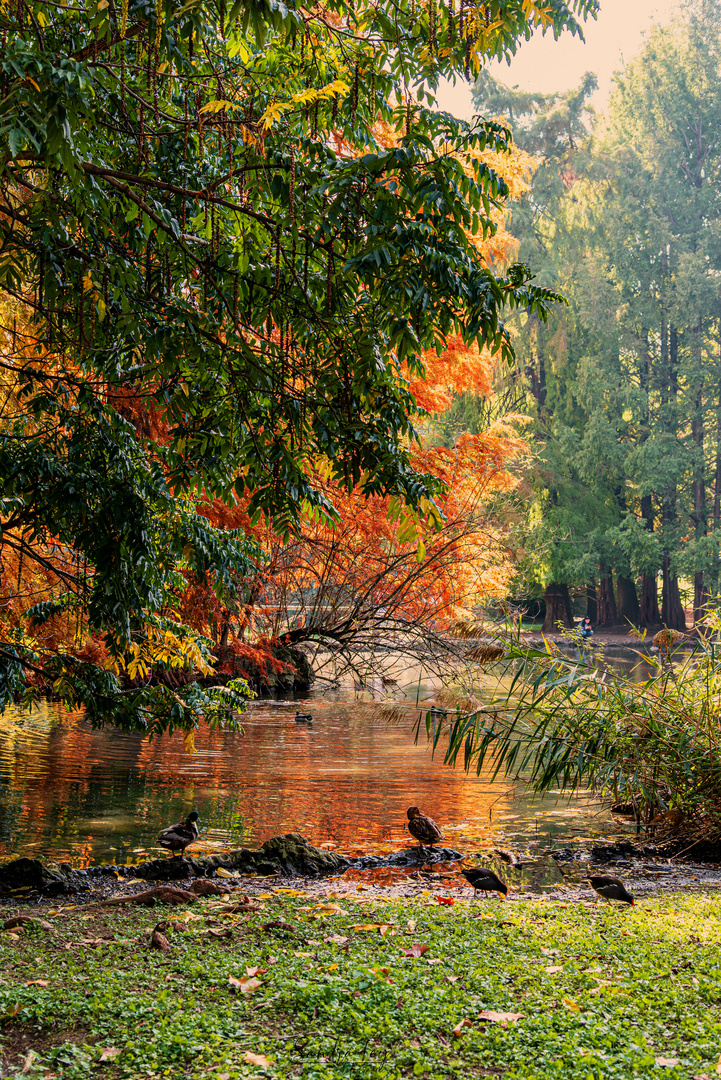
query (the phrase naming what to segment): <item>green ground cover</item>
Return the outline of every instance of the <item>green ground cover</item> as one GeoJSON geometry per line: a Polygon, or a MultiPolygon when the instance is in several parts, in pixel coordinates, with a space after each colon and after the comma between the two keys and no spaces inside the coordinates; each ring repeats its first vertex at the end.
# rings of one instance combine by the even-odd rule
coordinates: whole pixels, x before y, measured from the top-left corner
{"type": "Polygon", "coordinates": [[[376,901],[360,905],[347,898],[322,902],[287,894],[264,900],[261,911],[248,917],[222,915],[219,901],[200,901],[189,909],[113,909],[35,911],[54,926],[53,931],[29,926],[20,935],[0,934],[0,1006],[5,1076],[56,1077],[163,1077],[226,1080],[256,1076],[390,1080],[399,1077],[441,1078],[504,1075],[511,1080],[556,1077],[590,1080],[603,1078],[716,1076],[721,1048],[721,902],[712,896],[668,894],[644,900],[633,910],[549,902],[461,902],[443,907],[431,896],[403,902],[376,901]],[[148,948],[152,928],[162,918],[179,920],[187,929],[168,929],[169,951],[148,948]],[[482,1011],[523,1014],[503,1022],[479,1019],[482,1011]]]}

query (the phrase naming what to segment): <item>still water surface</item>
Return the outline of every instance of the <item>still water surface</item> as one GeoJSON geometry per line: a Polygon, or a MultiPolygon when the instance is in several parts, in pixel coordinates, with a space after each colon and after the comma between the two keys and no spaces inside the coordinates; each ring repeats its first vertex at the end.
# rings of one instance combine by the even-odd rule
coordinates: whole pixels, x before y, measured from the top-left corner
{"type": "Polygon", "coordinates": [[[313,843],[333,841],[346,850],[355,843],[403,841],[407,807],[416,803],[451,831],[450,841],[482,837],[521,845],[529,840],[613,834],[610,816],[589,802],[550,798],[532,801],[520,786],[454,770],[433,757],[425,742],[415,745],[410,725],[389,725],[372,703],[353,700],[344,701],[316,700],[307,703],[315,716],[312,728],[294,722],[296,702],[253,703],[243,718],[244,733],[201,729],[196,738],[196,753],[189,753],[180,736],[149,740],[111,730],[93,731],[82,716],[49,704],[32,713],[10,708],[0,720],[0,857],[23,854],[86,865],[101,862],[125,862],[155,856],[158,830],[196,808],[201,814],[201,842],[192,849],[198,854],[244,844],[255,845],[280,832],[299,831],[313,843]]]}

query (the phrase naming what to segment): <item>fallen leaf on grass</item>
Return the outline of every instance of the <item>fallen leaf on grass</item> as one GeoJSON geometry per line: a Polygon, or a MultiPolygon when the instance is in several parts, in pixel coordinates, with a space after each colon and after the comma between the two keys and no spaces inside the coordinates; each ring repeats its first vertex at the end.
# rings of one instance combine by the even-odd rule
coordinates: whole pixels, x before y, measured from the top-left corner
{"type": "Polygon", "coordinates": [[[264,1069],[270,1069],[271,1064],[265,1056],[248,1051],[246,1051],[243,1056],[245,1062],[249,1064],[257,1066],[264,1069]]]}
{"type": "Polygon", "coordinates": [[[344,944],[348,942],[348,937],[342,935],[332,934],[323,939],[325,943],[344,944]]]}
{"type": "Polygon", "coordinates": [[[563,965],[555,965],[553,966],[549,966],[544,969],[547,974],[554,974],[558,972],[563,971],[563,965]]]}
{"type": "Polygon", "coordinates": [[[24,1059],[21,1074],[26,1075],[30,1072],[40,1055],[31,1049],[24,1059]]]}
{"type": "Polygon", "coordinates": [[[355,932],[369,932],[378,931],[381,936],[385,936],[394,924],[382,923],[368,923],[366,924],[358,924],[353,926],[352,929],[355,932]]]}
{"type": "Polygon", "coordinates": [[[669,1058],[661,1056],[657,1056],[655,1059],[655,1065],[662,1067],[673,1067],[679,1064],[679,1058],[669,1058]]]}
{"type": "Polygon", "coordinates": [[[253,967],[246,966],[246,977],[251,978],[263,974],[267,972],[267,968],[253,967]]]}
{"type": "Polygon", "coordinates": [[[279,887],[275,889],[274,893],[275,895],[282,894],[297,897],[308,896],[307,891],[302,890],[298,890],[290,888],[279,887]]]}
{"type": "Polygon", "coordinates": [[[32,980],[25,983],[26,986],[34,986],[47,987],[49,984],[49,980],[41,979],[32,980]]]}
{"type": "Polygon", "coordinates": [[[563,998],[562,1002],[569,1010],[579,1012],[580,1011],[580,1007],[577,1002],[572,999],[568,998],[563,998]]]}
{"type": "Polygon", "coordinates": [[[486,1010],[479,1013],[477,1019],[483,1021],[502,1024],[501,1025],[506,1028],[508,1023],[514,1023],[523,1018],[525,1014],[514,1012],[506,1012],[490,1010],[486,1010]]]}
{"type": "Polygon", "coordinates": [[[153,931],[150,944],[150,948],[164,952],[167,952],[171,947],[169,940],[164,934],[156,929],[153,931]]]}
{"type": "Polygon", "coordinates": [[[438,901],[439,905],[444,905],[453,906],[455,903],[455,899],[451,897],[435,896],[436,900],[438,901]]]}
{"type": "Polygon", "coordinates": [[[427,944],[419,943],[414,943],[408,948],[401,947],[401,952],[408,957],[417,958],[423,956],[425,952],[427,952],[429,947],[427,944]]]}
{"type": "Polygon", "coordinates": [[[232,929],[228,927],[228,928],[221,930],[212,929],[212,928],[207,931],[208,936],[217,939],[232,938],[233,934],[232,929]]]}
{"type": "Polygon", "coordinates": [[[446,975],[445,980],[450,983],[454,983],[459,980],[460,976],[454,975],[446,975]]]}
{"type": "Polygon", "coordinates": [[[453,1034],[454,1038],[460,1038],[463,1032],[463,1029],[467,1027],[472,1027],[472,1023],[470,1019],[464,1018],[453,1029],[453,1034]]]}
{"type": "Polygon", "coordinates": [[[112,1061],[118,1058],[121,1053],[121,1049],[116,1047],[107,1047],[102,1050],[99,1061],[112,1061]]]}
{"type": "Polygon", "coordinates": [[[243,994],[251,994],[264,984],[261,980],[254,977],[245,976],[240,979],[235,978],[232,975],[228,977],[228,985],[233,990],[239,991],[243,994]]]}

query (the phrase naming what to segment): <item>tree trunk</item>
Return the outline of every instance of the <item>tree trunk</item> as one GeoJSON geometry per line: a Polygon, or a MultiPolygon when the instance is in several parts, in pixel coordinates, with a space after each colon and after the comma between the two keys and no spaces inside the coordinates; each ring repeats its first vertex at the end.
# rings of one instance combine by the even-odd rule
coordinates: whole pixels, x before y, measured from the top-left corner
{"type": "MultiPolygon", "coordinates": [[[[641,599],[639,617],[639,627],[644,628],[659,628],[661,621],[658,600],[658,595],[656,575],[643,573],[642,578],[641,599]]],[[[654,531],[654,512],[651,494],[641,498],[641,510],[647,529],[650,533],[654,531]]]]}
{"type": "Polygon", "coordinates": [[[631,579],[619,574],[617,580],[617,594],[618,616],[621,621],[626,620],[634,626],[639,626],[639,604],[635,582],[631,579]]]}
{"type": "Polygon", "coordinates": [[[639,627],[647,629],[651,628],[655,629],[660,626],[661,620],[658,602],[657,580],[655,575],[643,574],[641,580],[641,595],[639,617],[639,627]]]}
{"type": "MultiPolygon", "coordinates": [[[[708,520],[705,477],[704,416],[703,384],[700,380],[696,387],[695,407],[691,425],[692,438],[696,450],[693,477],[695,535],[697,539],[707,535],[708,529],[708,520]]],[[[694,575],[694,610],[693,614],[694,626],[704,619],[709,598],[709,593],[706,587],[704,570],[697,570],[694,575]]],[[[701,343],[702,327],[700,318],[693,334],[694,354],[698,372],[702,372],[701,355],[701,343]]]]}
{"type": "Polygon", "coordinates": [[[600,580],[598,602],[598,625],[612,626],[617,624],[618,618],[612,574],[602,563],[600,570],[600,580]]]}
{"type": "Polygon", "coordinates": [[[573,627],[573,620],[568,587],[564,584],[553,583],[547,587],[544,597],[546,605],[546,612],[542,630],[545,634],[557,630],[559,622],[563,627],[569,628],[573,627]]]}
{"type": "Polygon", "coordinates": [[[678,577],[670,573],[670,557],[665,554],[663,565],[663,586],[661,620],[665,628],[686,631],[685,613],[681,602],[678,584],[678,577]]]}
{"type": "Polygon", "coordinates": [[[592,624],[596,624],[598,619],[598,612],[597,591],[595,583],[591,583],[586,586],[586,597],[587,601],[586,612],[586,618],[590,619],[592,624]]]}

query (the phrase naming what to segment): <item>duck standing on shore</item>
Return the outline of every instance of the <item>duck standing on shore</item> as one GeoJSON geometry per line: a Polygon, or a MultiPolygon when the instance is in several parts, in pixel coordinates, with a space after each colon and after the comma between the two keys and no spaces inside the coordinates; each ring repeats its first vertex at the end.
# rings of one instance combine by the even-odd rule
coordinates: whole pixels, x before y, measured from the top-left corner
{"type": "Polygon", "coordinates": [[[483,893],[492,892],[496,892],[505,899],[507,899],[508,887],[492,870],[479,867],[471,867],[466,869],[462,869],[461,873],[474,889],[474,899],[478,891],[483,893]]]}
{"type": "Polygon", "coordinates": [[[161,832],[159,838],[159,842],[161,846],[170,850],[174,856],[177,852],[182,856],[187,846],[198,839],[199,833],[196,823],[200,814],[196,811],[191,811],[185,820],[172,825],[161,832]]]}
{"type": "Polygon", "coordinates": [[[439,841],[444,840],[444,836],[434,820],[423,814],[416,805],[407,810],[407,827],[412,836],[419,841],[421,847],[432,846],[439,841]]]}
{"type": "Polygon", "coordinates": [[[623,883],[620,879],[610,875],[596,875],[588,877],[589,882],[599,898],[603,898],[610,901],[615,900],[621,901],[633,906],[635,902],[633,897],[626,889],[623,883]]]}

